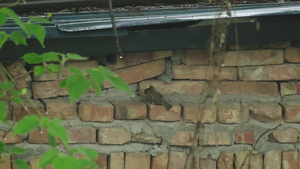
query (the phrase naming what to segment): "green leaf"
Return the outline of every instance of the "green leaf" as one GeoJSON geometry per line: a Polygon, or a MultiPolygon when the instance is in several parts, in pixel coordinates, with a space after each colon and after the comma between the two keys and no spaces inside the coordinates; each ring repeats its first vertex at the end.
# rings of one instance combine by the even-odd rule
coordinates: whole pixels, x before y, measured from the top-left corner
{"type": "Polygon", "coordinates": [[[53,64],[48,64],[47,67],[47,71],[52,73],[56,73],[60,71],[61,70],[57,65],[53,64]]]}
{"type": "Polygon", "coordinates": [[[22,92],[21,92],[17,90],[13,90],[9,92],[13,95],[16,96],[22,95],[22,92]]]}
{"type": "Polygon", "coordinates": [[[0,141],[0,153],[2,153],[6,152],[6,147],[4,143],[5,142],[0,141]]]}
{"type": "Polygon", "coordinates": [[[27,63],[32,64],[38,64],[42,62],[42,61],[39,55],[35,53],[28,53],[26,54],[22,57],[27,63]]]}
{"type": "Polygon", "coordinates": [[[0,50],[4,44],[10,37],[11,36],[2,31],[0,31],[0,50]]]}
{"type": "Polygon", "coordinates": [[[101,86],[99,86],[93,82],[90,82],[90,86],[92,86],[92,87],[95,91],[98,96],[101,95],[102,90],[101,86]]]}
{"type": "Polygon", "coordinates": [[[34,69],[34,76],[36,76],[40,75],[44,73],[45,69],[43,66],[35,66],[34,69]]]}
{"type": "Polygon", "coordinates": [[[38,168],[44,167],[53,162],[58,155],[58,150],[54,149],[51,149],[49,150],[42,155],[39,161],[38,167],[40,167],[38,168]]]}
{"type": "Polygon", "coordinates": [[[27,35],[34,35],[38,40],[44,49],[45,46],[44,45],[44,40],[46,35],[46,31],[44,27],[41,25],[34,24],[30,23],[25,23],[24,26],[24,30],[27,35]]]}
{"type": "Polygon", "coordinates": [[[68,144],[68,136],[66,131],[65,128],[60,125],[61,121],[60,119],[53,119],[48,125],[48,132],[52,135],[59,138],[63,143],[66,147],[68,144]]]}
{"type": "Polygon", "coordinates": [[[13,160],[13,163],[20,169],[30,169],[30,168],[26,162],[22,160],[18,159],[17,160],[13,160]]]}
{"type": "Polygon", "coordinates": [[[54,23],[45,18],[39,17],[30,17],[29,20],[31,22],[47,23],[49,23],[53,24],[54,23]]]}
{"type": "Polygon", "coordinates": [[[22,154],[27,152],[27,149],[24,149],[20,147],[14,146],[16,147],[12,147],[10,150],[11,153],[14,154],[22,154]]]}
{"type": "Polygon", "coordinates": [[[26,38],[26,37],[22,32],[18,31],[13,31],[11,35],[11,38],[16,45],[23,44],[23,45],[27,45],[26,38]]]}
{"type": "Polygon", "coordinates": [[[48,61],[59,61],[59,53],[55,52],[46,52],[48,53],[43,53],[41,56],[42,59],[47,62],[48,61]]]}
{"type": "Polygon", "coordinates": [[[42,128],[46,128],[47,127],[49,122],[49,118],[43,116],[40,120],[39,123],[39,124],[42,128]]]}
{"type": "Polygon", "coordinates": [[[101,87],[104,81],[105,75],[104,76],[103,72],[99,71],[99,69],[86,69],[86,71],[91,78],[91,79],[97,83],[97,85],[101,87]]]}
{"type": "Polygon", "coordinates": [[[25,95],[27,93],[27,89],[26,88],[22,88],[24,89],[21,89],[21,95],[25,95]]]}
{"type": "Polygon", "coordinates": [[[53,163],[53,167],[56,169],[78,169],[82,166],[78,166],[80,165],[79,160],[80,159],[77,159],[71,156],[60,156],[56,158],[53,163]]]}
{"type": "Polygon", "coordinates": [[[6,105],[1,99],[0,102],[0,121],[3,121],[5,119],[7,111],[6,105]]]}
{"type": "Polygon", "coordinates": [[[78,75],[71,75],[67,80],[66,84],[70,98],[71,102],[73,102],[78,99],[81,95],[88,91],[90,83],[85,77],[78,75]]]}
{"type": "Polygon", "coordinates": [[[78,148],[78,152],[79,152],[84,155],[88,157],[90,159],[94,159],[98,158],[98,154],[95,150],[83,148],[78,148]]]}
{"type": "Polygon", "coordinates": [[[39,123],[39,119],[38,116],[34,115],[29,115],[27,116],[26,116],[18,122],[14,129],[13,128],[13,133],[16,134],[23,134],[27,133],[32,130],[38,127],[39,123]]]}
{"type": "Polygon", "coordinates": [[[0,12],[0,26],[2,26],[7,20],[7,16],[2,12],[0,12]]]}
{"type": "Polygon", "coordinates": [[[76,67],[72,67],[68,69],[70,70],[70,72],[74,73],[72,74],[83,76],[83,72],[81,71],[76,67]]]}
{"type": "Polygon", "coordinates": [[[87,60],[87,58],[85,57],[79,56],[81,55],[71,53],[67,53],[66,55],[68,59],[79,60],[87,60]]]}
{"type": "Polygon", "coordinates": [[[48,134],[48,141],[49,145],[53,148],[56,148],[56,141],[54,136],[49,133],[48,134]]]}
{"type": "Polygon", "coordinates": [[[61,88],[66,87],[67,83],[67,81],[65,80],[61,82],[60,81],[59,87],[61,88]]]}
{"type": "Polygon", "coordinates": [[[0,89],[7,91],[13,88],[14,87],[14,83],[13,83],[10,81],[5,81],[7,82],[0,83],[0,89]]]}
{"type": "Polygon", "coordinates": [[[23,100],[19,97],[13,97],[12,100],[18,104],[21,105],[23,105],[23,100]]]}
{"type": "Polygon", "coordinates": [[[13,19],[15,23],[16,23],[20,26],[22,27],[23,26],[23,22],[22,22],[17,14],[12,10],[8,8],[4,7],[5,8],[1,8],[0,11],[1,12],[7,15],[13,19]]]}

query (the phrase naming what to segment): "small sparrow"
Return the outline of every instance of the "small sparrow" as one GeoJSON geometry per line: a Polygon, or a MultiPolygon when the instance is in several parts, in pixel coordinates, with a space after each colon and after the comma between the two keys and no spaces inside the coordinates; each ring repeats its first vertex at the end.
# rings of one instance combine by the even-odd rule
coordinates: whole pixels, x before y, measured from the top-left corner
{"type": "Polygon", "coordinates": [[[155,89],[151,84],[150,87],[144,90],[145,95],[146,95],[151,99],[152,103],[156,104],[157,105],[161,105],[165,106],[167,110],[170,110],[172,107],[172,105],[167,102],[163,97],[160,92],[155,89]]]}

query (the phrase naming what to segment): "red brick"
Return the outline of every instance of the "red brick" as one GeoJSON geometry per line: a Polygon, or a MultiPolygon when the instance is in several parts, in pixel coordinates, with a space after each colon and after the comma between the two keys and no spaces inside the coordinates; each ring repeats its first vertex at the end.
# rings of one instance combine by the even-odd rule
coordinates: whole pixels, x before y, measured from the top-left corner
{"type": "MultiPolygon", "coordinates": [[[[39,143],[43,144],[44,143],[48,143],[48,131],[45,129],[40,130],[38,129],[33,129],[35,130],[31,130],[29,133],[28,140],[29,143],[39,143]]],[[[58,140],[57,141],[58,143],[58,140]]]]}
{"type": "Polygon", "coordinates": [[[235,156],[236,168],[241,169],[249,169],[249,164],[250,158],[249,151],[242,151],[235,154],[235,156]],[[245,162],[244,164],[244,160],[246,160],[245,162]],[[243,164],[243,168],[242,166],[243,164]]]}
{"type": "Polygon", "coordinates": [[[98,158],[95,160],[95,162],[98,166],[99,169],[107,169],[108,168],[107,155],[105,154],[99,154],[98,158]]]}
{"type": "Polygon", "coordinates": [[[165,152],[161,153],[160,153],[155,156],[152,157],[152,162],[151,169],[167,169],[168,166],[169,154],[165,152]]]}
{"type": "Polygon", "coordinates": [[[247,129],[242,131],[240,130],[236,130],[235,135],[235,143],[251,144],[255,143],[254,142],[254,132],[253,130],[249,130],[247,129]]]}
{"type": "Polygon", "coordinates": [[[105,101],[98,102],[88,101],[82,101],[79,106],[79,118],[83,121],[87,121],[106,122],[111,122],[113,121],[114,113],[114,107],[109,102],[105,101]]]}
{"type": "Polygon", "coordinates": [[[258,154],[256,155],[250,155],[250,169],[263,169],[263,154],[258,154]]]}
{"type": "Polygon", "coordinates": [[[288,48],[285,51],[285,61],[292,63],[300,63],[300,48],[292,47],[288,48]]]}
{"type": "Polygon", "coordinates": [[[147,88],[151,85],[153,85],[157,91],[158,90],[160,93],[167,94],[177,93],[179,94],[198,95],[202,93],[204,90],[205,85],[206,83],[202,81],[187,81],[183,80],[179,81],[172,81],[171,83],[167,84],[165,82],[157,80],[146,80],[148,81],[143,81],[139,83],[138,91],[141,96],[145,96],[144,91],[147,88]]]}
{"type": "Polygon", "coordinates": [[[96,129],[94,128],[67,128],[67,132],[69,137],[69,143],[96,143],[96,129]]]}
{"type": "Polygon", "coordinates": [[[298,140],[298,131],[296,129],[290,128],[286,128],[288,129],[281,129],[283,130],[277,129],[273,132],[273,136],[277,139],[278,142],[283,143],[296,143],[298,140]]]}
{"type": "Polygon", "coordinates": [[[124,119],[128,120],[139,119],[145,119],[147,116],[147,108],[146,104],[140,101],[136,100],[129,100],[131,101],[126,101],[112,102],[115,108],[115,119],[124,119]]]}
{"type": "Polygon", "coordinates": [[[38,158],[34,158],[29,161],[29,165],[30,169],[40,169],[38,168],[39,160],[38,158]]]}
{"type": "Polygon", "coordinates": [[[280,83],[280,90],[281,96],[292,95],[299,95],[300,93],[300,83],[280,83]]]}
{"type": "Polygon", "coordinates": [[[0,168],[3,169],[11,169],[12,167],[10,157],[10,155],[6,153],[1,153],[1,159],[0,168]]]}
{"type": "Polygon", "coordinates": [[[126,153],[125,164],[125,169],[150,169],[150,155],[143,153],[126,153]]]}
{"type": "Polygon", "coordinates": [[[59,85],[61,81],[49,81],[45,82],[32,82],[32,88],[33,96],[35,99],[50,98],[60,96],[66,96],[70,95],[68,93],[67,88],[60,88],[59,85]]]}
{"type": "Polygon", "coordinates": [[[10,131],[0,131],[0,141],[4,142],[6,144],[14,144],[22,142],[22,141],[19,136],[14,134],[10,131]]]}
{"type": "Polygon", "coordinates": [[[276,150],[272,150],[265,153],[264,160],[264,169],[281,169],[281,151],[276,150]]]}
{"type": "Polygon", "coordinates": [[[240,50],[251,49],[276,49],[287,48],[291,46],[291,42],[289,41],[287,41],[283,42],[276,42],[260,44],[253,44],[239,45],[232,45],[228,47],[230,51],[231,50],[237,50],[237,46],[238,46],[239,51],[240,50]]]}
{"type": "Polygon", "coordinates": [[[97,68],[98,66],[98,62],[96,61],[83,61],[85,62],[80,62],[66,63],[65,66],[66,69],[64,69],[61,71],[55,74],[51,73],[43,73],[43,74],[38,76],[34,76],[34,80],[37,81],[42,81],[59,80],[66,79],[73,74],[69,71],[69,68],[74,67],[78,68],[78,69],[84,73],[87,68],[97,68]]]}
{"type": "Polygon", "coordinates": [[[277,83],[273,82],[233,82],[227,81],[229,82],[221,82],[220,85],[220,91],[222,95],[237,94],[251,95],[255,96],[271,98],[276,97],[278,94],[278,90],[277,83]]]}
{"type": "Polygon", "coordinates": [[[206,132],[202,134],[199,137],[199,144],[203,146],[218,145],[230,145],[230,135],[228,133],[224,132],[210,133],[206,133],[206,132]]]}
{"type": "Polygon", "coordinates": [[[24,106],[25,104],[27,108],[30,113],[30,114],[25,110],[25,108],[18,104],[14,103],[10,104],[12,105],[13,117],[13,121],[17,121],[21,120],[24,116],[28,115],[39,115],[38,111],[42,114],[40,115],[44,115],[44,106],[40,101],[36,100],[26,101],[28,100],[23,100],[24,106]],[[31,101],[34,105],[34,106],[30,103],[31,101]]]}
{"type": "Polygon", "coordinates": [[[166,50],[168,51],[159,51],[140,53],[128,53],[124,54],[122,58],[118,57],[117,58],[117,64],[113,65],[109,65],[108,68],[111,70],[119,69],[122,68],[139,64],[155,60],[161,59],[167,57],[172,56],[172,51],[170,50],[166,50]]]}
{"type": "MultiPolygon", "coordinates": [[[[119,69],[115,71],[114,72],[128,84],[135,83],[141,81],[145,79],[151,78],[159,75],[165,72],[165,63],[164,59],[161,59],[156,61],[146,63],[121,69],[119,69]]],[[[112,85],[107,83],[104,83],[104,88],[108,88],[113,86],[112,85]]]]}
{"type": "Polygon", "coordinates": [[[219,69],[221,70],[215,69],[211,66],[203,66],[183,65],[173,65],[172,68],[172,77],[175,79],[191,79],[196,80],[194,79],[201,80],[213,80],[214,76],[214,74],[218,75],[217,78],[219,80],[236,80],[237,78],[237,68],[230,67],[226,67],[219,69]]]}
{"type": "Polygon", "coordinates": [[[244,81],[278,81],[291,80],[295,80],[300,79],[300,75],[299,73],[300,69],[300,65],[294,64],[286,64],[282,65],[261,66],[241,67],[239,73],[239,78],[244,81]]]}
{"type": "Polygon", "coordinates": [[[282,118],[282,109],[280,105],[273,103],[275,104],[271,104],[253,103],[255,104],[251,104],[249,108],[250,108],[250,114],[253,119],[264,122],[280,122],[282,118]]]}
{"type": "Polygon", "coordinates": [[[275,50],[249,50],[233,51],[229,51],[225,53],[222,53],[217,56],[222,58],[224,62],[223,65],[226,66],[237,66],[256,65],[261,65],[278,64],[282,64],[284,60],[283,55],[283,50],[277,50],[273,49],[275,50]]]}
{"type": "Polygon", "coordinates": [[[182,62],[187,65],[200,65],[207,64],[209,63],[208,59],[209,60],[210,55],[208,50],[204,50],[200,49],[201,50],[186,50],[182,58],[182,62]]]}
{"type": "Polygon", "coordinates": [[[196,122],[205,123],[214,123],[216,120],[216,112],[214,111],[210,108],[204,108],[198,104],[184,104],[183,107],[183,119],[185,122],[198,123],[196,122]]]}
{"type": "Polygon", "coordinates": [[[193,131],[180,131],[176,133],[170,142],[170,145],[181,146],[191,146],[192,144],[193,139],[195,141],[193,145],[197,145],[197,140],[199,139],[194,139],[194,135],[195,135],[193,131]]]}
{"type": "Polygon", "coordinates": [[[284,121],[287,122],[300,122],[300,107],[299,102],[283,102],[285,103],[281,103],[282,107],[283,107],[283,111],[284,121]]]}
{"type": "Polygon", "coordinates": [[[209,158],[205,159],[200,159],[199,163],[200,161],[200,168],[198,169],[216,169],[217,165],[216,160],[213,160],[212,158],[209,158]]]}
{"type": "Polygon", "coordinates": [[[13,78],[17,78],[16,80],[17,84],[20,88],[24,88],[28,87],[29,84],[32,80],[31,76],[29,75],[27,71],[22,64],[21,61],[16,60],[16,61],[9,62],[11,63],[7,65],[6,68],[8,71],[13,77],[13,78]]]}
{"type": "Polygon", "coordinates": [[[124,169],[125,167],[125,162],[124,153],[111,153],[110,156],[109,163],[110,169],[124,169]]]}
{"type": "Polygon", "coordinates": [[[77,107],[75,103],[70,103],[70,100],[66,99],[47,99],[43,100],[46,106],[46,116],[50,118],[54,118],[69,119],[73,119],[77,117],[77,107]]]}
{"type": "Polygon", "coordinates": [[[133,142],[144,143],[148,143],[159,144],[163,141],[162,140],[159,136],[158,138],[155,134],[147,134],[143,132],[141,133],[140,133],[132,137],[131,141],[133,142]]]}
{"type": "Polygon", "coordinates": [[[157,121],[179,121],[181,118],[181,106],[177,105],[173,105],[171,109],[169,110],[167,110],[164,106],[154,105],[150,104],[149,106],[148,104],[148,117],[150,120],[157,121]]]}
{"type": "Polygon", "coordinates": [[[300,164],[299,157],[299,155],[297,151],[291,151],[289,152],[282,152],[282,169],[295,169],[299,168],[300,164]]]}
{"type": "Polygon", "coordinates": [[[233,153],[226,153],[222,152],[219,157],[217,163],[218,163],[217,166],[218,164],[218,169],[233,169],[234,155],[233,153]]]}
{"type": "Polygon", "coordinates": [[[186,153],[182,152],[178,152],[170,151],[169,154],[168,169],[184,169],[184,168],[186,161],[187,156],[186,153]]]}
{"type": "Polygon", "coordinates": [[[225,106],[223,105],[218,107],[217,118],[217,122],[220,123],[244,123],[248,121],[249,117],[249,109],[248,107],[243,105],[241,108],[239,105],[229,105],[225,106]]]}
{"type": "Polygon", "coordinates": [[[127,143],[131,141],[131,133],[129,133],[126,129],[122,128],[102,128],[99,130],[98,137],[98,143],[101,144],[123,144],[127,143]]]}

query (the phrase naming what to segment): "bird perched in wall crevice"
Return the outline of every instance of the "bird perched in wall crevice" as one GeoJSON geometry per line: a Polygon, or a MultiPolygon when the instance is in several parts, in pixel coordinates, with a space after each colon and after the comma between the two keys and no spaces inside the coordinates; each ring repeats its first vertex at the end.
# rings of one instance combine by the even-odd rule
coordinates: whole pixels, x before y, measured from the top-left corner
{"type": "Polygon", "coordinates": [[[167,102],[163,97],[161,93],[155,89],[151,84],[148,89],[147,87],[144,91],[144,94],[148,96],[152,102],[153,103],[157,105],[161,105],[166,107],[167,110],[170,110],[172,107],[172,105],[167,102]]]}

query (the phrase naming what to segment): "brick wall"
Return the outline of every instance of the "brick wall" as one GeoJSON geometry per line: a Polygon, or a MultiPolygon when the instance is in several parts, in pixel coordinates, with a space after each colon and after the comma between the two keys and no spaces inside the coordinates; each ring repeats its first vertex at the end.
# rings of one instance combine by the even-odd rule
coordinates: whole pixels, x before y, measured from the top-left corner
{"type": "MultiPolygon", "coordinates": [[[[68,99],[67,90],[58,88],[59,82],[67,77],[70,72],[63,72],[58,75],[44,74],[38,77],[23,76],[16,81],[20,86],[28,88],[28,95],[44,115],[51,118],[58,117],[63,119],[70,138],[71,147],[81,146],[94,149],[99,152],[99,157],[96,162],[101,169],[183,169],[186,164],[187,168],[208,169],[228,169],[239,168],[255,142],[264,132],[275,127],[280,124],[275,130],[271,130],[261,137],[250,157],[245,164],[244,169],[295,169],[300,167],[300,155],[298,141],[300,114],[300,57],[300,48],[292,47],[289,42],[260,45],[251,45],[239,46],[243,50],[235,51],[233,46],[229,46],[227,51],[219,56],[224,59],[218,77],[221,82],[217,86],[218,99],[216,106],[210,98],[203,98],[210,84],[208,80],[213,80],[215,72],[212,66],[208,64],[208,51],[203,49],[182,51],[164,51],[130,54],[125,54],[123,58],[118,58],[116,65],[107,66],[125,80],[136,95],[132,96],[112,88],[107,83],[101,97],[97,97],[92,91],[85,94],[75,103],[71,104],[68,99]],[[174,106],[168,111],[165,107],[152,104],[145,97],[144,90],[152,85],[174,106]],[[194,134],[198,121],[200,125],[199,130],[194,134]],[[189,149],[193,145],[193,152],[189,149]]],[[[3,139],[6,128],[1,126],[0,140],[11,145],[17,145],[30,149],[29,153],[18,157],[28,161],[33,169],[37,168],[38,158],[47,148],[47,131],[31,131],[28,135],[14,136],[10,133],[3,139]]],[[[22,61],[4,61],[5,65],[15,78],[27,72],[22,61]]],[[[26,113],[20,106],[6,102],[9,109],[8,119],[16,122],[23,118],[26,113]]],[[[81,69],[97,67],[98,62],[90,61],[70,63],[66,66],[77,66],[81,69]]],[[[1,169],[16,169],[8,162],[0,164],[1,169]]],[[[29,103],[28,109],[36,113],[29,103]]]]}

